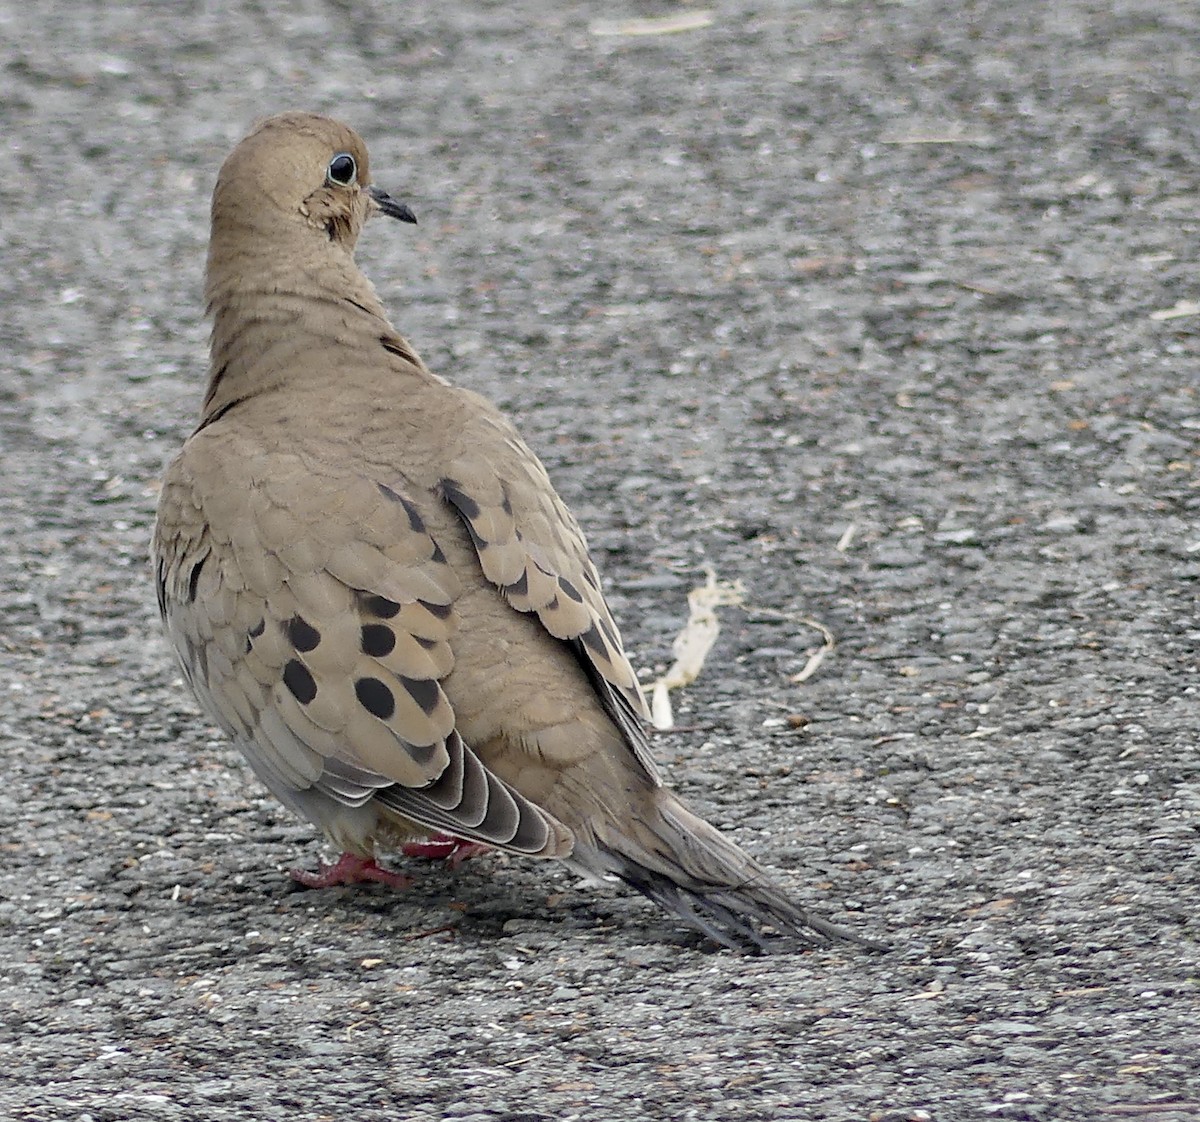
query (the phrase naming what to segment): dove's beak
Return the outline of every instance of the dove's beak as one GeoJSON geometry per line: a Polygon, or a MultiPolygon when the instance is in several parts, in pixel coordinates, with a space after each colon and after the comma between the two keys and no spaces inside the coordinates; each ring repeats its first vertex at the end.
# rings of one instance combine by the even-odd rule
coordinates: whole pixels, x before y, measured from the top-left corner
{"type": "Polygon", "coordinates": [[[418,219],[407,206],[398,202],[385,191],[377,186],[371,185],[366,188],[369,195],[378,211],[387,216],[409,223],[416,224],[418,219]]]}

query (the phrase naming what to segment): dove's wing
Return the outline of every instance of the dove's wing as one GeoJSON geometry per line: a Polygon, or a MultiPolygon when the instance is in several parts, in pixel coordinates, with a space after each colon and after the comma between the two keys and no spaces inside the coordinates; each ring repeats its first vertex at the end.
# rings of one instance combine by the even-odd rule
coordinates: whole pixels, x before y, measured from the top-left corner
{"type": "Polygon", "coordinates": [[[544,468],[504,418],[485,399],[460,391],[473,405],[467,446],[473,451],[450,462],[437,487],[469,531],[483,575],[516,611],[535,615],[548,635],[569,645],[585,671],[606,712],[617,723],[637,760],[656,785],[661,783],[641,721],[649,716],[645,699],[601,589],[599,577],[579,525],[554,488],[544,468]]]}
{"type": "Polygon", "coordinates": [[[394,487],[298,453],[265,450],[218,424],[197,434],[165,480],[155,547],[158,589],[165,622],[194,687],[275,793],[294,806],[316,792],[344,807],[358,807],[372,798],[425,826],[529,855],[560,856],[571,849],[570,831],[491,773],[457,734],[454,714],[441,683],[455,666],[451,640],[459,623],[454,605],[461,585],[411,499],[394,487]]]}

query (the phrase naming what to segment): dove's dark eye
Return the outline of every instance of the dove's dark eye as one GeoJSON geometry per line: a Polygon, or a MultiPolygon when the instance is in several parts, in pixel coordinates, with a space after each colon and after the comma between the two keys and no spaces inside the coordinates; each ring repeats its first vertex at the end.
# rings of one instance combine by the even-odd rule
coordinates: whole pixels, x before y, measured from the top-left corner
{"type": "Polygon", "coordinates": [[[357,175],[357,165],[355,159],[347,153],[341,153],[334,156],[328,165],[327,174],[327,184],[339,186],[349,186],[354,183],[357,175]]]}

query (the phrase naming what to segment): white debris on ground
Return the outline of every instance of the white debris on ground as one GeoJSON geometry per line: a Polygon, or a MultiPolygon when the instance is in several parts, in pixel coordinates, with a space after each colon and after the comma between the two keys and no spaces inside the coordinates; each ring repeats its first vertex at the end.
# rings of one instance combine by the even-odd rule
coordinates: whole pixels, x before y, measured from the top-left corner
{"type": "Polygon", "coordinates": [[[674,722],[669,691],[688,685],[696,680],[719,634],[719,622],[716,609],[723,606],[741,606],[744,602],[745,589],[741,581],[718,581],[715,571],[707,568],[705,584],[691,590],[687,596],[689,612],[687,622],[671,644],[676,662],[651,686],[651,717],[656,728],[663,730],[673,728],[674,722]]]}

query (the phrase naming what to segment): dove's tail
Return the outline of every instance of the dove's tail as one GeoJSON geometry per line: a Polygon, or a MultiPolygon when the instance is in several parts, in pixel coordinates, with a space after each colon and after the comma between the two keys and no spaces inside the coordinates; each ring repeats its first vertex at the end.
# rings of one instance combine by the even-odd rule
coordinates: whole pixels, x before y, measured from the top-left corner
{"type": "Polygon", "coordinates": [[[823,946],[837,941],[854,943],[873,950],[887,950],[885,946],[805,910],[791,900],[748,855],[664,789],[658,787],[647,800],[646,812],[638,817],[635,827],[616,833],[609,824],[598,825],[592,842],[578,841],[571,862],[589,872],[614,875],[722,946],[759,952],[802,946],[823,946]]]}

